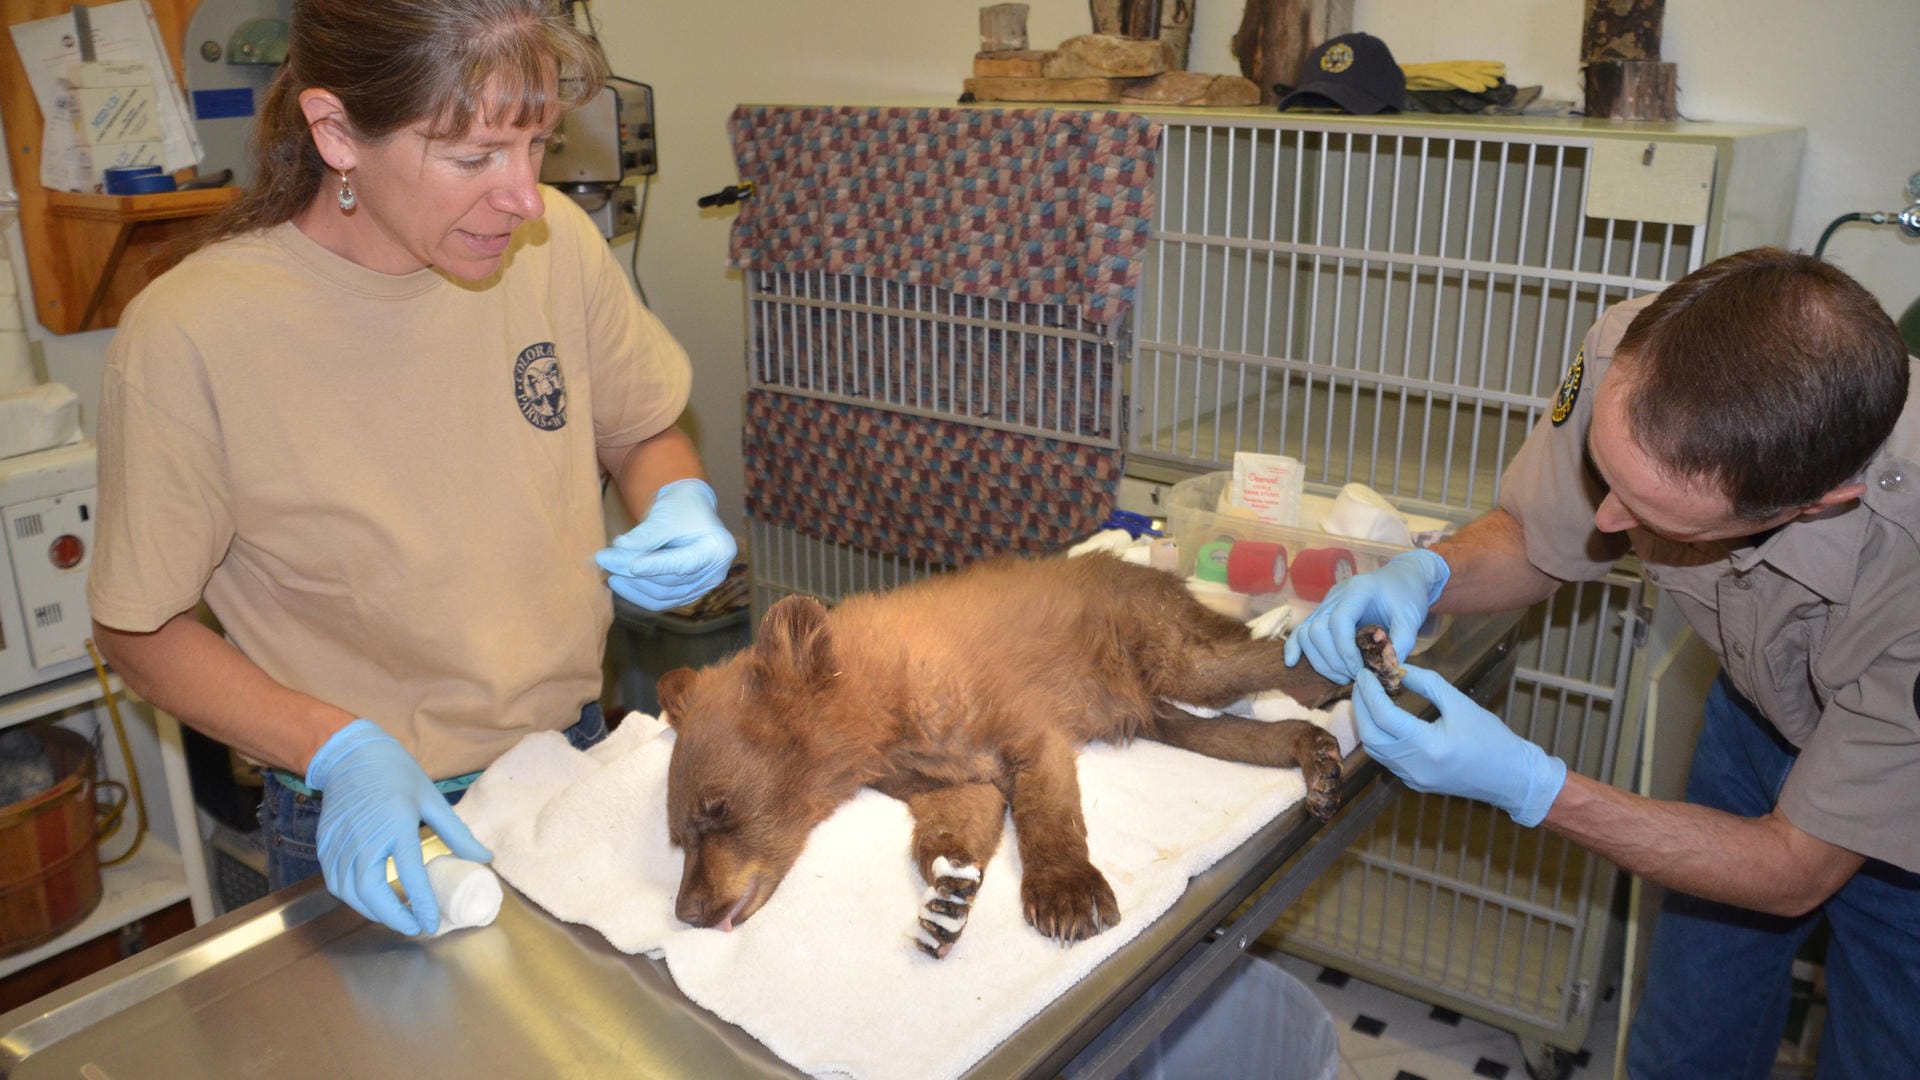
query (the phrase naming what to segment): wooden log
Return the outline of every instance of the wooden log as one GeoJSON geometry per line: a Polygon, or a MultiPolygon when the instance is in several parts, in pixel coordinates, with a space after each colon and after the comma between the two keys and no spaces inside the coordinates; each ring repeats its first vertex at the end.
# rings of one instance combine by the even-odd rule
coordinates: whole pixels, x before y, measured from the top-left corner
{"type": "Polygon", "coordinates": [[[1664,0],[1586,0],[1581,55],[1584,61],[1621,60],[1659,60],[1660,54],[1664,0]]]}
{"type": "Polygon", "coordinates": [[[1238,60],[1242,74],[1260,87],[1263,104],[1278,101],[1275,85],[1298,86],[1302,61],[1315,45],[1352,30],[1352,0],[1247,0],[1241,26],[1232,39],[1232,52],[1238,60]]]}
{"type": "Polygon", "coordinates": [[[1092,22],[1092,32],[1096,34],[1121,35],[1124,24],[1122,9],[1122,0],[1088,0],[1092,22]]]}
{"type": "Polygon", "coordinates": [[[1251,80],[1231,75],[1214,75],[1185,71],[1171,71],[1137,83],[1125,90],[1122,96],[1122,103],[1208,107],[1244,107],[1258,105],[1260,98],[1259,88],[1251,80]]]}
{"type": "Polygon", "coordinates": [[[985,101],[1119,103],[1123,93],[1133,80],[1102,78],[1049,78],[977,77],[965,80],[963,90],[972,100],[985,101]]]}
{"type": "Polygon", "coordinates": [[[1588,117],[1626,120],[1672,121],[1678,118],[1675,64],[1648,60],[1590,61],[1585,68],[1585,112],[1588,117]]]}
{"type": "Polygon", "coordinates": [[[973,75],[980,77],[1042,77],[1044,62],[1051,53],[1038,50],[1020,50],[975,54],[973,75]]]}
{"type": "Polygon", "coordinates": [[[999,3],[980,8],[981,52],[1024,51],[1028,46],[1027,21],[1029,6],[1024,3],[999,3]]]}

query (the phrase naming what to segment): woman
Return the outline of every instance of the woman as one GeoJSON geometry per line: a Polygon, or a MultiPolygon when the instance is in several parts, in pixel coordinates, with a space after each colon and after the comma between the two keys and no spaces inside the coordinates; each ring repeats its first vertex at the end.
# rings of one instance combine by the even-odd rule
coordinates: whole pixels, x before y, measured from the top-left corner
{"type": "Polygon", "coordinates": [[[321,871],[331,892],[399,933],[433,933],[439,920],[421,861],[417,830],[424,821],[462,858],[489,859],[448,806],[478,770],[530,731],[564,731],[577,746],[602,738],[600,656],[612,614],[600,567],[623,597],[656,610],[688,602],[722,580],[735,552],[690,440],[673,425],[689,395],[686,354],[639,302],[589,220],[569,200],[537,185],[545,143],[563,111],[596,92],[606,75],[599,49],[542,0],[295,0],[287,62],[264,100],[256,140],[256,186],[214,225],[213,238],[130,304],[107,358],[100,419],[100,516],[89,596],[98,645],[131,687],[159,707],[270,766],[261,814],[273,888],[321,871]],[[606,550],[600,496],[603,472],[642,523],[606,550]],[[226,632],[224,639],[193,616],[203,598],[226,632]],[[390,855],[410,905],[386,885],[390,855]]]}

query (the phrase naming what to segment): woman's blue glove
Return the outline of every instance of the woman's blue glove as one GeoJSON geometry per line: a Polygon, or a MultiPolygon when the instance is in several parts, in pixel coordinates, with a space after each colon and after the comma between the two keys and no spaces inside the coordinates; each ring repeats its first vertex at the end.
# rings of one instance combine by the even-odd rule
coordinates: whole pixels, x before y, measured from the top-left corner
{"type": "Polygon", "coordinates": [[[1377,571],[1354,576],[1335,586],[1309,616],[1286,638],[1284,660],[1291,667],[1304,654],[1318,673],[1338,683],[1350,682],[1367,669],[1356,643],[1357,629],[1364,624],[1383,625],[1399,658],[1409,657],[1430,607],[1438,599],[1451,574],[1445,559],[1430,551],[1418,549],[1395,556],[1377,571]]]}
{"type": "Polygon", "coordinates": [[[648,611],[662,611],[689,603],[713,589],[725,579],[738,549],[735,540],[716,514],[717,499],[711,487],[701,479],[681,479],[661,487],[643,521],[596,554],[596,563],[610,574],[609,586],[619,596],[648,611]]]}
{"type": "Polygon", "coordinates": [[[1361,742],[1372,755],[1416,791],[1462,796],[1487,802],[1507,812],[1519,824],[1530,827],[1540,824],[1565,783],[1567,765],[1516,733],[1433,671],[1406,665],[1403,685],[1439,707],[1442,716],[1430,724],[1395,706],[1371,672],[1364,673],[1355,683],[1355,724],[1361,742]]]}
{"type": "Polygon", "coordinates": [[[329,891],[367,918],[407,935],[436,932],[440,913],[423,864],[419,827],[422,821],[438,833],[454,856],[477,862],[490,862],[492,853],[477,841],[411,755],[371,720],[357,719],[331,736],[312,759],[305,782],[323,795],[316,851],[329,891]],[[403,904],[387,882],[386,861],[391,856],[409,902],[403,904]]]}

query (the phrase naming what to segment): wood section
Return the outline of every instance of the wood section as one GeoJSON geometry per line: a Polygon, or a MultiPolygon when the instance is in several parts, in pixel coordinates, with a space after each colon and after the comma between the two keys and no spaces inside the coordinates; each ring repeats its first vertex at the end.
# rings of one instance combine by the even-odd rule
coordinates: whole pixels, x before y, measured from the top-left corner
{"type": "Polygon", "coordinates": [[[1028,46],[1027,22],[1029,7],[1024,3],[1000,3],[979,8],[981,40],[981,52],[988,53],[1025,50],[1028,46]]]}
{"type": "Polygon", "coordinates": [[[1042,77],[1045,59],[1051,54],[1040,50],[1019,50],[976,54],[972,73],[978,77],[1042,77]]]}
{"type": "Polygon", "coordinates": [[[194,923],[190,902],[183,900],[115,931],[99,936],[0,979],[0,1013],[12,1010],[112,965],[135,952],[158,944],[193,928],[194,923]]]}
{"type": "Polygon", "coordinates": [[[1208,107],[1244,107],[1258,104],[1260,97],[1259,87],[1249,80],[1238,76],[1208,74],[1183,71],[1171,71],[1133,85],[1123,92],[1123,103],[1208,107]]]}
{"type": "Polygon", "coordinates": [[[1675,64],[1650,60],[1590,61],[1585,68],[1585,113],[1588,117],[1609,119],[1670,121],[1677,119],[1677,80],[1675,64]]]}
{"type": "MultiPolygon", "coordinates": [[[[38,318],[50,331],[61,334],[115,325],[124,303],[167,266],[164,252],[192,223],[237,199],[239,191],[231,188],[138,196],[100,196],[48,191],[40,185],[43,118],[10,33],[0,33],[0,120],[5,126],[8,159],[19,196],[19,217],[38,318]]],[[[177,79],[184,85],[181,52],[188,23],[199,0],[148,0],[177,79]]],[[[0,0],[0,20],[9,25],[67,14],[74,5],[68,0],[0,0]]]]}
{"type": "Polygon", "coordinates": [[[1263,103],[1276,103],[1279,95],[1274,88],[1278,85],[1299,86],[1301,63],[1315,45],[1352,30],[1352,0],[1247,0],[1241,25],[1232,40],[1232,51],[1240,65],[1241,73],[1260,87],[1263,103]]]}
{"type": "Polygon", "coordinates": [[[1097,78],[973,78],[965,81],[964,90],[974,100],[983,101],[1119,103],[1126,88],[1136,80],[1097,78]]]}
{"type": "Polygon", "coordinates": [[[1172,70],[1184,70],[1188,64],[1191,37],[1196,0],[1166,0],[1161,10],[1159,37],[1168,47],[1172,70]]]}
{"type": "Polygon", "coordinates": [[[1064,41],[1044,60],[1043,71],[1044,77],[1058,79],[1094,77],[1101,78],[1143,78],[1160,74],[1172,68],[1169,46],[1158,40],[1137,40],[1118,36],[1094,34],[1077,36],[1064,41]]]}
{"type": "Polygon", "coordinates": [[[1586,0],[1583,28],[1581,57],[1588,62],[1606,60],[1656,60],[1660,58],[1664,0],[1586,0]]]}

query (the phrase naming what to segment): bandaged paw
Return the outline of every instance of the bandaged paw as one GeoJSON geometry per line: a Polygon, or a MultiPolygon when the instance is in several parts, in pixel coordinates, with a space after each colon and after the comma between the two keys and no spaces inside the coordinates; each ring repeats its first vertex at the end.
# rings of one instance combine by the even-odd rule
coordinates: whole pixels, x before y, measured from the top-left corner
{"type": "Polygon", "coordinates": [[[914,940],[920,949],[936,959],[945,957],[965,927],[970,913],[972,900],[981,883],[981,871],[978,866],[953,863],[944,856],[935,857],[933,865],[934,880],[923,896],[914,940]]]}
{"type": "Polygon", "coordinates": [[[425,868],[440,911],[440,919],[436,937],[455,929],[487,926],[494,921],[503,902],[503,891],[498,878],[488,866],[449,855],[441,855],[428,862],[425,868]]]}

